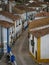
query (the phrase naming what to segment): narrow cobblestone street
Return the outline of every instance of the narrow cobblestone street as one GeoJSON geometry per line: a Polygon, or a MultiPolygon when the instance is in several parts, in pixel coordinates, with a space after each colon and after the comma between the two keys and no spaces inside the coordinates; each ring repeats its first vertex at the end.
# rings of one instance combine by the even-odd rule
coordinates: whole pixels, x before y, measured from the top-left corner
{"type": "MultiPolygon", "coordinates": [[[[15,46],[12,48],[12,50],[16,57],[16,61],[18,65],[39,65],[39,64],[36,63],[36,62],[31,58],[31,55],[29,54],[29,45],[28,45],[28,31],[27,30],[26,31],[24,31],[24,33],[23,32],[19,39],[16,41],[15,46]]],[[[44,63],[42,65],[49,65],[49,63],[45,63],[45,64],[44,63]]],[[[41,65],[41,64],[40,65],[41,65]]]]}
{"type": "Polygon", "coordinates": [[[20,38],[16,41],[15,45],[12,49],[12,50],[16,57],[17,64],[20,65],[37,65],[37,63],[33,62],[33,60],[30,55],[29,53],[28,46],[28,40],[27,35],[28,35],[27,31],[25,31],[20,38]]]}
{"type": "MultiPolygon", "coordinates": [[[[12,48],[12,53],[15,55],[16,59],[17,65],[49,65],[49,63],[38,64],[32,59],[30,54],[29,53],[29,49],[28,40],[28,36],[27,38],[28,34],[28,31],[26,31],[28,30],[24,31],[20,37],[20,38],[17,39],[15,44],[12,48]]],[[[4,62],[4,58],[3,57],[0,63],[0,65],[4,65],[2,64],[7,65],[5,61],[4,62]]]]}

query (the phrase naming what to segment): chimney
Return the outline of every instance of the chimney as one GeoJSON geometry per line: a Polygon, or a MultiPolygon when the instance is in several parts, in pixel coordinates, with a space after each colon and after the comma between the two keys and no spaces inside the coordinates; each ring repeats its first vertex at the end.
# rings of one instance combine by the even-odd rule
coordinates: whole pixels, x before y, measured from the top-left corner
{"type": "Polygon", "coordinates": [[[9,12],[12,13],[12,9],[15,5],[15,0],[9,0],[9,12]]]}

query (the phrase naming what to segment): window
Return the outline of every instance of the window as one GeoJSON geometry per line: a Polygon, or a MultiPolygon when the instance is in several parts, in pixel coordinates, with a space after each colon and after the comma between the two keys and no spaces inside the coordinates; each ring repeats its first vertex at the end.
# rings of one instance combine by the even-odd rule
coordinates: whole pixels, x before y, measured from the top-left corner
{"type": "Polygon", "coordinates": [[[19,21],[19,25],[21,25],[21,21],[19,21]]]}
{"type": "Polygon", "coordinates": [[[34,42],[35,41],[31,40],[31,45],[34,46],[34,42]]]}
{"type": "Polygon", "coordinates": [[[32,51],[34,54],[34,46],[32,46],[32,51]]]}
{"type": "Polygon", "coordinates": [[[34,43],[35,45],[34,40],[34,36],[33,36],[31,41],[32,51],[34,54],[34,43]]]}
{"type": "Polygon", "coordinates": [[[34,52],[34,42],[35,41],[31,40],[32,50],[33,54],[34,52]]]}
{"type": "Polygon", "coordinates": [[[12,35],[14,32],[14,28],[12,28],[12,35]]]}
{"type": "Polygon", "coordinates": [[[19,21],[16,22],[16,27],[18,27],[19,23],[19,21]]]}

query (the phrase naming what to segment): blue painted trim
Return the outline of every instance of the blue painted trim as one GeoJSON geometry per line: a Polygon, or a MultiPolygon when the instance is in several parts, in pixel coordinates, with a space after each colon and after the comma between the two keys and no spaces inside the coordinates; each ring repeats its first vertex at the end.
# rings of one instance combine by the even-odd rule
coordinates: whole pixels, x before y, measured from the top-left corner
{"type": "Polygon", "coordinates": [[[27,11],[26,13],[26,22],[27,20],[27,11]]]}
{"type": "Polygon", "coordinates": [[[26,30],[28,28],[28,24],[24,29],[26,30]]]}
{"type": "Polygon", "coordinates": [[[9,45],[9,28],[7,28],[7,45],[9,45]]]}
{"type": "MultiPolygon", "coordinates": [[[[3,30],[2,32],[3,28],[1,25],[1,45],[3,45],[3,30]]],[[[1,53],[3,53],[3,48],[1,48],[1,53]]]]}

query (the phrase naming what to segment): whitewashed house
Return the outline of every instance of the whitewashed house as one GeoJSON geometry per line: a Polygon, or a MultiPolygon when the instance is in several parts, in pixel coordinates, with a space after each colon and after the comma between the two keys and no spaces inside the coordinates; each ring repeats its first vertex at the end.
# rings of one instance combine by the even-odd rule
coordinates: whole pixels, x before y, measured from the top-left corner
{"type": "Polygon", "coordinates": [[[22,30],[22,24],[20,16],[16,15],[16,16],[11,13],[5,11],[1,11],[0,14],[0,20],[4,20],[9,22],[14,23],[13,31],[13,35],[11,35],[15,38],[21,34],[22,30]]]}
{"type": "Polygon", "coordinates": [[[37,14],[39,11],[40,13],[41,8],[42,8],[40,4],[37,3],[39,2],[33,2],[31,3],[27,4],[29,5],[25,5],[30,8],[36,9],[37,14]]]}
{"type": "Polygon", "coordinates": [[[30,15],[32,15],[32,20],[34,17],[34,13],[36,13],[36,12],[33,8],[29,8],[25,5],[17,5],[13,8],[13,12],[15,12],[15,15],[20,15],[21,16],[22,24],[23,22],[23,27],[25,30],[28,26],[28,21],[30,20],[31,16],[30,15]],[[30,18],[28,17],[30,16],[30,18]]]}
{"type": "Polygon", "coordinates": [[[0,21],[0,53],[3,53],[1,52],[6,53],[7,53],[7,45],[10,45],[11,39],[10,35],[11,37],[10,33],[12,32],[12,29],[14,24],[7,21],[1,20],[0,21]]]}
{"type": "Polygon", "coordinates": [[[31,22],[30,21],[29,28],[29,51],[32,57],[32,59],[33,57],[35,61],[39,63],[45,62],[49,62],[49,18],[45,18],[41,19],[35,20],[31,22]]]}
{"type": "Polygon", "coordinates": [[[18,5],[19,6],[15,6],[13,9],[13,13],[14,11],[16,16],[17,15],[21,16],[22,26],[23,24],[23,29],[25,29],[28,25],[27,20],[27,16],[24,6],[18,5]]]}

